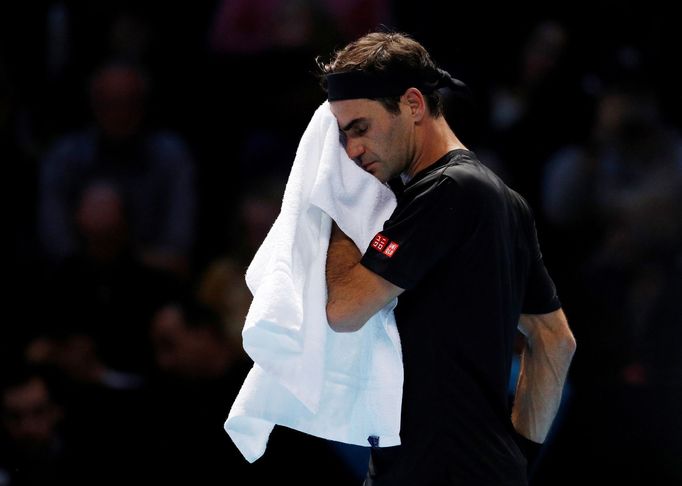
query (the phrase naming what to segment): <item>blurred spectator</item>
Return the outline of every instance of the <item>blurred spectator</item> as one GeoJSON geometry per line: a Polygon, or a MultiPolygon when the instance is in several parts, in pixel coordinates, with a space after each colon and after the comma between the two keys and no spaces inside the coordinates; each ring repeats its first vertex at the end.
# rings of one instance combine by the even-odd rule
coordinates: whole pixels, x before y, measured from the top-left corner
{"type": "MultiPolygon", "coordinates": [[[[544,208],[550,221],[563,226],[589,218],[597,217],[615,226],[629,224],[628,233],[643,228],[640,224],[652,225],[646,231],[650,243],[675,241],[680,220],[674,217],[680,206],[676,204],[680,194],[678,190],[682,171],[682,136],[672,127],[666,126],[660,118],[654,93],[636,88],[614,87],[605,92],[598,101],[598,107],[589,144],[568,146],[555,153],[547,167],[544,190],[544,208]]],[[[642,244],[642,237],[632,234],[628,238],[632,244],[637,240],[642,244]]],[[[619,257],[626,257],[618,252],[619,257]]]]}
{"type": "Polygon", "coordinates": [[[148,323],[152,313],[163,296],[179,286],[178,279],[171,274],[145,265],[133,251],[130,238],[127,209],[117,188],[106,182],[97,182],[85,187],[74,211],[75,233],[80,251],[66,258],[45,283],[44,300],[48,310],[44,311],[44,321],[37,330],[38,336],[28,349],[29,357],[35,361],[55,365],[75,381],[101,384],[118,388],[138,385],[138,380],[151,368],[152,354],[148,336],[148,323]]]}
{"type": "Polygon", "coordinates": [[[40,157],[54,138],[81,126],[87,115],[86,105],[81,94],[83,80],[105,56],[109,56],[149,64],[155,60],[152,50],[155,33],[150,19],[157,19],[155,10],[144,2],[101,1],[96,4],[67,0],[46,0],[31,4],[16,2],[2,5],[7,7],[2,16],[5,21],[2,31],[6,40],[0,46],[13,86],[19,119],[15,127],[15,134],[25,154],[33,159],[40,157]]]}
{"type": "Polygon", "coordinates": [[[266,177],[259,180],[252,180],[243,192],[237,208],[237,226],[234,233],[237,237],[232,248],[240,261],[248,265],[270,230],[280,212],[285,186],[284,178],[277,177],[266,177]]]}
{"type": "Polygon", "coordinates": [[[357,480],[329,442],[281,427],[276,427],[271,437],[265,456],[253,464],[249,464],[240,454],[223,428],[224,422],[252,363],[242,350],[240,337],[226,329],[220,315],[192,298],[185,298],[163,305],[154,316],[151,331],[159,374],[151,390],[149,414],[151,458],[158,482],[168,485],[182,484],[221,485],[244,481],[256,484],[294,483],[315,485],[320,477],[325,477],[324,484],[331,486],[351,484],[357,480]]]}
{"type": "Polygon", "coordinates": [[[492,126],[503,130],[517,123],[527,114],[537,89],[541,89],[543,84],[551,78],[560,66],[568,40],[568,33],[562,24],[554,21],[545,21],[539,23],[528,36],[520,52],[520,57],[513,73],[512,84],[502,86],[494,93],[495,99],[491,120],[492,126]]]}
{"type": "MultiPolygon", "coordinates": [[[[246,358],[242,352],[240,342],[227,334],[219,314],[200,304],[190,301],[162,306],[154,315],[150,332],[153,344],[156,365],[161,372],[174,379],[194,381],[221,379],[232,369],[243,372],[237,365],[243,365],[246,358]]],[[[237,374],[236,380],[241,380],[244,376],[237,374]]]]}
{"type": "Polygon", "coordinates": [[[583,464],[587,469],[592,464],[618,464],[618,470],[602,477],[623,484],[673,484],[682,478],[682,422],[679,412],[682,404],[682,316],[676,303],[682,289],[682,134],[661,120],[654,92],[643,85],[624,83],[607,89],[600,98],[591,138],[588,144],[564,147],[550,159],[544,179],[543,208],[548,220],[564,238],[567,271],[574,275],[569,292],[580,305],[573,305],[576,339],[584,343],[572,370],[577,394],[578,417],[594,417],[599,423],[583,424],[574,430],[590,430],[598,426],[605,432],[599,446],[587,451],[583,464]],[[580,404],[600,402],[598,407],[583,411],[580,404]]]}
{"type": "Polygon", "coordinates": [[[150,329],[158,372],[151,384],[149,405],[150,459],[156,472],[159,485],[199,484],[206,485],[231,484],[238,477],[246,477],[246,463],[222,428],[230,407],[251,365],[241,349],[240,341],[228,335],[218,314],[191,299],[180,299],[160,307],[153,317],[150,329]]]}
{"type": "MultiPolygon", "coordinates": [[[[220,266],[224,263],[231,268],[228,272],[240,271],[242,281],[245,271],[279,214],[281,207],[286,180],[281,171],[268,164],[266,156],[261,157],[256,151],[249,156],[245,154],[237,160],[237,164],[243,164],[244,173],[250,173],[239,178],[241,185],[238,191],[233,191],[234,202],[224,210],[229,211],[230,218],[217,225],[212,220],[214,239],[203,246],[205,260],[197,262],[196,268],[208,272],[210,267],[215,264],[220,266]]],[[[294,155],[292,154],[288,163],[290,168],[294,155]]],[[[267,154],[272,154],[269,149],[264,149],[267,154]]]]}
{"type": "Polygon", "coordinates": [[[243,231],[242,235],[243,239],[245,255],[250,259],[260,247],[279,214],[281,208],[284,189],[284,183],[282,179],[273,178],[262,181],[258,187],[252,185],[252,190],[245,191],[239,209],[239,214],[243,231]]]}
{"type": "Polygon", "coordinates": [[[532,207],[539,207],[540,180],[542,172],[542,165],[550,154],[561,145],[582,135],[582,119],[587,113],[587,105],[582,98],[581,87],[578,82],[578,75],[570,64],[571,40],[568,29],[559,21],[545,20],[536,24],[524,41],[507,76],[500,76],[490,91],[490,144],[498,153],[506,168],[507,182],[527,199],[532,207]]]}
{"type": "Polygon", "coordinates": [[[322,2],[334,21],[335,26],[340,35],[339,42],[350,41],[382,26],[391,25],[393,18],[393,3],[389,0],[323,0],[322,2]]]}
{"type": "Polygon", "coordinates": [[[386,0],[300,0],[296,1],[276,0],[231,0],[219,2],[211,33],[211,46],[215,51],[248,54],[259,53],[270,50],[305,47],[317,44],[324,38],[328,41],[350,40],[365,33],[390,20],[390,3],[386,0]]]}
{"type": "MultiPolygon", "coordinates": [[[[223,133],[237,134],[236,140],[245,140],[244,145],[253,143],[278,144],[292,153],[312,113],[324,99],[319,93],[314,61],[316,54],[331,50],[348,37],[364,33],[390,21],[390,3],[386,0],[296,0],[232,0],[218,2],[209,30],[208,48],[214,62],[213,70],[207,80],[213,93],[224,93],[228,96],[216,96],[206,107],[216,113],[211,119],[217,120],[223,133]],[[238,120],[221,115],[236,110],[241,114],[238,120]],[[251,93],[255,96],[233,96],[228,93],[251,93]],[[291,109],[291,100],[296,100],[296,110],[291,109]],[[284,144],[275,138],[286,138],[284,144]]],[[[269,161],[268,168],[278,165],[287,169],[292,158],[280,154],[269,161]]],[[[242,174],[249,177],[251,171],[242,174]]]]}
{"type": "Polygon", "coordinates": [[[189,258],[193,243],[195,200],[194,163],[188,149],[182,140],[173,134],[156,131],[145,122],[145,103],[149,88],[148,81],[139,69],[129,64],[109,63],[96,73],[90,84],[90,97],[94,116],[95,126],[80,133],[62,137],[47,154],[41,165],[40,174],[39,230],[44,249],[49,256],[58,261],[77,252],[79,248],[72,216],[80,195],[85,187],[94,181],[107,180],[118,188],[128,209],[129,228],[134,250],[146,263],[182,274],[188,272],[189,258]]]}
{"type": "Polygon", "coordinates": [[[252,296],[245,282],[246,264],[228,256],[212,260],[200,276],[197,292],[197,300],[210,308],[221,316],[224,328],[229,338],[241,343],[241,334],[247,313],[252,300],[252,296]]]}
{"type": "MultiPolygon", "coordinates": [[[[653,92],[637,87],[616,87],[605,92],[600,99],[590,145],[567,147],[557,152],[548,164],[544,189],[544,210],[549,221],[558,228],[573,232],[589,229],[592,248],[585,254],[586,266],[584,270],[591,276],[590,285],[598,284],[593,277],[610,275],[614,278],[608,295],[602,290],[594,294],[603,301],[609,294],[614,298],[608,305],[621,310],[617,314],[611,313],[612,318],[623,313],[619,336],[629,344],[625,347],[618,346],[617,353],[629,353],[642,346],[642,339],[651,327],[664,325],[650,319],[657,296],[669,287],[668,277],[674,279],[682,245],[682,134],[661,121],[653,92]]],[[[670,359],[679,363],[679,353],[670,348],[670,359]]]]}
{"type": "Polygon", "coordinates": [[[212,30],[211,46],[214,50],[234,53],[251,54],[279,48],[288,48],[299,47],[309,42],[314,27],[314,6],[312,2],[304,1],[289,2],[278,0],[243,0],[239,1],[223,1],[219,3],[212,30]]]}
{"type": "Polygon", "coordinates": [[[22,366],[15,366],[14,371],[5,370],[0,389],[0,412],[1,416],[0,441],[0,484],[4,486],[73,484],[75,471],[78,465],[67,446],[60,426],[63,418],[63,410],[56,402],[44,376],[37,370],[22,366]]]}

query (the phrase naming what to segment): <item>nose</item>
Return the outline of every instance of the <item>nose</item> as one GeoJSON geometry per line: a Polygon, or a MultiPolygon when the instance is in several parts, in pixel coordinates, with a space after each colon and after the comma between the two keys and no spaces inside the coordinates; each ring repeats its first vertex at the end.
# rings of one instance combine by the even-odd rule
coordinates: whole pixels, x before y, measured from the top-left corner
{"type": "Polygon", "coordinates": [[[353,160],[358,161],[360,160],[360,158],[365,151],[363,144],[356,140],[349,139],[346,143],[346,147],[345,147],[348,157],[353,160]]]}

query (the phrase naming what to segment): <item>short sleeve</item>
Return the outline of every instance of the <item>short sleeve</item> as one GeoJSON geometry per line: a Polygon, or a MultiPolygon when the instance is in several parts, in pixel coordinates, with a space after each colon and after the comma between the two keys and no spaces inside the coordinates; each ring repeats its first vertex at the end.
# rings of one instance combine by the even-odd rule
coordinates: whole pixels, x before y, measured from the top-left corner
{"type": "Polygon", "coordinates": [[[535,225],[531,218],[530,224],[531,228],[530,235],[531,255],[525,294],[524,300],[522,308],[522,312],[528,314],[545,314],[558,310],[561,306],[557,293],[556,287],[545,266],[540,249],[535,225]]]}
{"type": "Polygon", "coordinates": [[[364,266],[394,284],[404,289],[413,288],[428,271],[442,259],[449,251],[458,246],[472,234],[471,223],[473,215],[455,181],[448,177],[442,177],[430,188],[409,201],[404,207],[398,206],[382,229],[370,243],[361,261],[364,266]]]}

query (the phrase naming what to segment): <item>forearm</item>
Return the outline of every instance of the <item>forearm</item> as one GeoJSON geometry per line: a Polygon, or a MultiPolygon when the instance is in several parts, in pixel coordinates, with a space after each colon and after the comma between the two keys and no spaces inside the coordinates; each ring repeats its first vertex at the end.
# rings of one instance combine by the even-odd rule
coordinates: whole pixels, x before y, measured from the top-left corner
{"type": "Polygon", "coordinates": [[[326,269],[326,277],[328,294],[327,303],[327,314],[330,325],[337,331],[352,331],[355,326],[353,326],[339,318],[340,310],[347,308],[348,304],[349,290],[352,286],[351,271],[359,262],[361,258],[361,253],[350,238],[348,238],[333,222],[327,256],[326,269]]]}
{"type": "Polygon", "coordinates": [[[404,291],[363,266],[360,262],[362,255],[352,240],[347,236],[334,224],[328,249],[326,268],[326,277],[328,294],[326,310],[328,323],[333,330],[339,332],[353,332],[359,330],[375,314],[404,291]]]}
{"type": "Polygon", "coordinates": [[[329,292],[329,300],[333,300],[336,295],[336,291],[348,284],[348,278],[350,270],[360,261],[362,255],[351,239],[342,232],[334,222],[333,225],[327,255],[326,272],[326,276],[329,292]]]}
{"type": "Polygon", "coordinates": [[[544,442],[560,405],[562,393],[569,367],[575,348],[575,342],[571,334],[544,330],[540,328],[529,335],[521,359],[521,367],[512,414],[512,421],[517,432],[531,440],[539,443],[544,442]]]}

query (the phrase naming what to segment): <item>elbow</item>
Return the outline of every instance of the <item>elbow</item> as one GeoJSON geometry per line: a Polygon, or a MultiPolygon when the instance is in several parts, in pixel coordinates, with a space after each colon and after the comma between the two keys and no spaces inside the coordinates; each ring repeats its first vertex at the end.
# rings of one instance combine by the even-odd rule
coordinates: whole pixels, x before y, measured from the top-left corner
{"type": "Polygon", "coordinates": [[[567,327],[564,331],[554,337],[554,346],[558,353],[563,356],[566,360],[571,361],[576,351],[577,346],[575,338],[570,330],[567,327]]]}
{"type": "Polygon", "coordinates": [[[562,341],[562,346],[568,355],[572,357],[575,353],[577,348],[577,344],[574,335],[569,331],[562,341]]]}
{"type": "Polygon", "coordinates": [[[358,330],[363,326],[359,324],[335,305],[331,302],[328,302],[326,308],[327,320],[330,328],[335,332],[340,333],[354,332],[358,330]]]}
{"type": "Polygon", "coordinates": [[[576,340],[569,326],[567,321],[564,316],[562,330],[563,328],[563,335],[561,341],[562,348],[565,350],[568,355],[572,357],[576,351],[577,345],[576,340]]]}
{"type": "Polygon", "coordinates": [[[557,346],[569,360],[572,358],[576,351],[577,345],[576,340],[572,332],[564,315],[562,315],[561,324],[555,332],[555,341],[557,346]]]}

